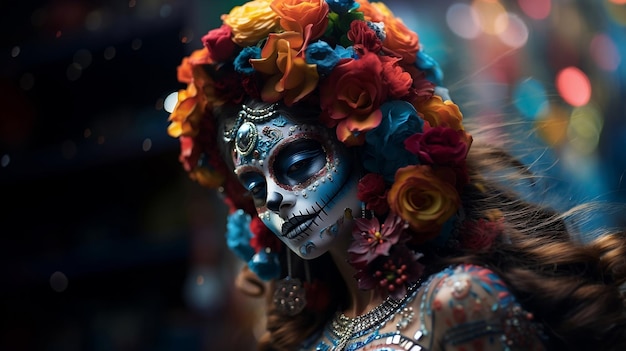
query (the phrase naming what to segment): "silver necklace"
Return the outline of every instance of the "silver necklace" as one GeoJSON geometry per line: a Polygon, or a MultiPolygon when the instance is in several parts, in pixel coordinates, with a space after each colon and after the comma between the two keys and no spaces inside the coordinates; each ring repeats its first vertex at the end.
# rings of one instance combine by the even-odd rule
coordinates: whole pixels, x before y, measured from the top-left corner
{"type": "Polygon", "coordinates": [[[379,305],[370,311],[362,315],[352,318],[346,316],[339,310],[330,322],[329,330],[332,336],[339,340],[336,346],[332,348],[332,351],[340,351],[344,349],[349,341],[364,335],[370,332],[375,328],[380,328],[405,306],[408,301],[413,298],[416,291],[420,284],[417,282],[409,287],[406,294],[400,300],[395,300],[389,296],[379,305]]]}

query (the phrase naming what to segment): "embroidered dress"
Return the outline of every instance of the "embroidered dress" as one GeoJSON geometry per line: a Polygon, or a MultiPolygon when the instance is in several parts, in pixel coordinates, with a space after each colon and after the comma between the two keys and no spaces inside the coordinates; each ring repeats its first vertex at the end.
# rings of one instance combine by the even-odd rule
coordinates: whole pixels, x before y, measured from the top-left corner
{"type": "Polygon", "coordinates": [[[375,309],[364,315],[353,318],[346,317],[339,311],[322,331],[305,343],[301,350],[334,351],[355,351],[360,350],[379,351],[406,350],[410,351],[443,350],[543,350],[541,329],[532,319],[532,314],[525,312],[498,276],[492,271],[483,267],[472,265],[460,265],[449,267],[433,275],[421,285],[415,285],[410,288],[406,296],[399,300],[388,299],[375,309]]]}

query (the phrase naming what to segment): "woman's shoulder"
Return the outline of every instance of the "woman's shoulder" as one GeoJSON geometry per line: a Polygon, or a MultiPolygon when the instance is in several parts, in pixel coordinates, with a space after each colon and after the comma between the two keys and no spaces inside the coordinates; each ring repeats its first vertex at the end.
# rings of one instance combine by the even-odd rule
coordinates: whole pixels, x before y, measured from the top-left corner
{"type": "Polygon", "coordinates": [[[433,349],[464,349],[468,347],[489,350],[517,349],[524,350],[543,350],[541,328],[533,319],[533,315],[523,309],[512,292],[508,288],[503,280],[493,271],[486,267],[466,264],[448,267],[432,275],[423,285],[419,296],[413,303],[415,308],[419,309],[420,320],[419,327],[428,338],[433,349]]]}

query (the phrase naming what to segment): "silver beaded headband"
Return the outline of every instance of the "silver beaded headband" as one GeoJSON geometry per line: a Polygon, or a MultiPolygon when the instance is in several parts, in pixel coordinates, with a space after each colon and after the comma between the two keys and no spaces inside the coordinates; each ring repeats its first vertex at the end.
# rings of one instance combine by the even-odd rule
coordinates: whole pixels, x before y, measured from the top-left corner
{"type": "Polygon", "coordinates": [[[224,132],[224,137],[225,141],[229,142],[235,138],[237,132],[244,122],[261,123],[271,120],[278,111],[274,110],[278,103],[274,103],[262,109],[254,109],[250,108],[244,104],[242,106],[242,110],[239,112],[237,117],[233,126],[230,130],[224,132]]]}
{"type": "MultiPolygon", "coordinates": [[[[258,147],[259,137],[256,126],[256,124],[264,123],[275,118],[278,112],[275,108],[278,103],[274,103],[262,109],[254,109],[250,108],[244,104],[236,119],[232,129],[224,132],[224,138],[228,143],[234,139],[237,152],[243,157],[247,159],[252,156],[254,150],[258,147]]],[[[258,149],[254,154],[259,154],[258,149]]],[[[272,145],[264,145],[269,148],[272,145]]],[[[275,143],[277,139],[272,142],[275,143]]]]}

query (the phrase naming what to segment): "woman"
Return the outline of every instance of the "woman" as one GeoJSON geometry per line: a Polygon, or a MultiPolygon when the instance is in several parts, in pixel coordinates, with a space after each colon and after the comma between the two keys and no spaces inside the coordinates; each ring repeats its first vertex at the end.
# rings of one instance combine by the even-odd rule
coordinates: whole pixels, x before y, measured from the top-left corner
{"type": "Polygon", "coordinates": [[[382,3],[359,0],[256,0],[236,7],[222,17],[223,25],[203,37],[204,48],[183,59],[177,78],[189,86],[179,93],[179,102],[170,117],[169,134],[181,140],[181,161],[191,177],[206,186],[220,189],[230,210],[226,239],[230,248],[245,261],[251,275],[268,282],[267,332],[259,341],[259,350],[554,350],[623,349],[626,345],[626,313],[620,287],[626,280],[626,242],[623,234],[607,234],[585,244],[568,232],[563,216],[549,209],[527,203],[505,185],[494,181],[490,175],[527,179],[523,166],[500,150],[475,143],[463,126],[462,113],[442,89],[440,68],[422,51],[417,37],[382,3]]]}

